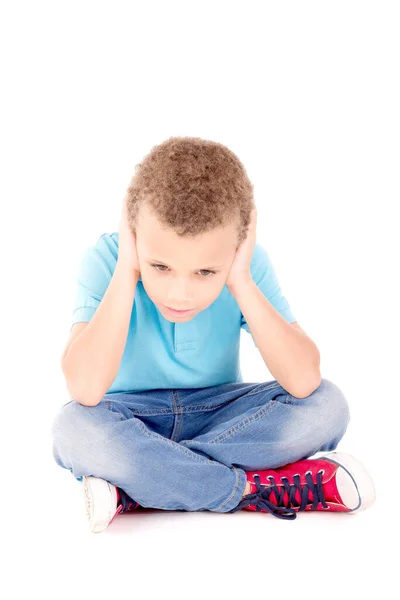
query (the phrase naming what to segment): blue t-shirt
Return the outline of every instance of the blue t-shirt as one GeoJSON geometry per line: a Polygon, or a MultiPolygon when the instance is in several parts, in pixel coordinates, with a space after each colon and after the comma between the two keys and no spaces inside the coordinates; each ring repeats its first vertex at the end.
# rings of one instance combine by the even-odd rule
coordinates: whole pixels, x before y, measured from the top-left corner
{"type": "MultiPolygon", "coordinates": [[[[240,332],[241,328],[252,334],[237,303],[225,284],[220,294],[211,305],[186,322],[170,322],[162,314],[147,294],[140,278],[137,283],[126,344],[118,373],[107,393],[142,391],[152,389],[200,388],[234,382],[242,382],[239,357],[240,332]]],[[[115,232],[102,234],[96,244],[87,249],[80,264],[77,279],[77,288],[71,326],[78,322],[90,322],[109,285],[117,263],[119,233],[115,232]]],[[[276,273],[265,249],[256,241],[251,264],[251,275],[258,287],[279,313],[290,323],[296,321],[288,302],[281,292],[276,273]]]]}

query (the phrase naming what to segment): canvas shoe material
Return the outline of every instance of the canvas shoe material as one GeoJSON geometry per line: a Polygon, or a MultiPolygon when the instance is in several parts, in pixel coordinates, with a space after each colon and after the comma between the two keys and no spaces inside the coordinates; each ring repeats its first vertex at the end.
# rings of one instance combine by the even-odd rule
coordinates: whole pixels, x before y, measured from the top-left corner
{"type": "Polygon", "coordinates": [[[115,486],[111,483],[104,479],[91,476],[83,476],[82,478],[86,516],[89,522],[89,530],[92,532],[101,532],[110,524],[118,514],[134,510],[139,507],[139,503],[135,501],[126,494],[124,490],[115,486]]]}
{"type": "Polygon", "coordinates": [[[251,471],[246,472],[247,481],[250,482],[250,493],[243,497],[237,506],[228,512],[235,512],[242,509],[254,511],[268,512],[276,517],[291,520],[295,519],[297,511],[317,511],[353,513],[368,508],[375,502],[376,496],[374,484],[370,476],[362,463],[349,454],[338,452],[330,452],[325,455],[317,458],[305,459],[274,469],[251,471]]]}

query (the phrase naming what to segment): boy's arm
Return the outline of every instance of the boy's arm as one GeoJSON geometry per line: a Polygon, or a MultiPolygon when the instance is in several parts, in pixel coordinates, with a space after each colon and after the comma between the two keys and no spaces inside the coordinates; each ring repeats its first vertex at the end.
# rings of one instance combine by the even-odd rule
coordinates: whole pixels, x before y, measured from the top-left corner
{"type": "Polygon", "coordinates": [[[267,367],[275,379],[293,396],[299,398],[304,398],[311,394],[321,383],[320,364],[320,355],[319,350],[313,340],[299,327],[293,327],[274,307],[257,286],[253,280],[249,280],[248,284],[230,290],[238,304],[249,328],[255,342],[267,367]]]}
{"type": "Polygon", "coordinates": [[[114,273],[106,291],[90,322],[69,345],[62,358],[61,364],[71,398],[86,406],[93,406],[99,403],[111,385],[117,375],[126,343],[138,277],[135,271],[128,268],[124,263],[117,261],[114,273]]]}

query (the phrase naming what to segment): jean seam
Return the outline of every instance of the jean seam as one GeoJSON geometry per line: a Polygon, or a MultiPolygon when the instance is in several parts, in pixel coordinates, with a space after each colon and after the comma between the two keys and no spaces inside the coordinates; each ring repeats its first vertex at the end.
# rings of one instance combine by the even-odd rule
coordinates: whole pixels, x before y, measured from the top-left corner
{"type": "Polygon", "coordinates": [[[176,406],[176,410],[174,410],[175,419],[174,422],[173,430],[171,434],[171,440],[176,442],[179,436],[182,424],[183,416],[182,410],[179,410],[179,394],[178,397],[178,403],[174,395],[176,392],[173,390],[169,390],[171,391],[172,401],[175,409],[176,406]]]}
{"type": "Polygon", "coordinates": [[[270,412],[273,408],[278,406],[278,401],[270,400],[266,405],[262,406],[259,410],[232,426],[227,430],[221,433],[214,438],[206,442],[209,443],[214,443],[218,442],[223,441],[231,437],[236,433],[244,429],[248,425],[262,418],[265,414],[270,412]]]}
{"type": "Polygon", "coordinates": [[[242,396],[241,397],[241,398],[260,393],[272,389],[279,388],[277,387],[282,387],[280,383],[278,382],[274,382],[271,386],[271,381],[266,384],[259,384],[256,389],[250,391],[242,396]],[[267,386],[265,387],[260,389],[261,385],[267,386]]]}
{"type": "Polygon", "coordinates": [[[216,511],[220,510],[222,508],[231,501],[231,500],[236,494],[238,490],[240,479],[239,472],[236,467],[232,467],[232,468],[235,472],[236,479],[234,488],[231,494],[224,502],[214,509],[216,511]]]}
{"type": "MultiPolygon", "coordinates": [[[[168,414],[174,415],[178,414],[182,414],[184,412],[206,412],[214,410],[223,406],[233,402],[237,399],[233,399],[219,404],[203,404],[188,406],[181,406],[181,410],[176,411],[170,408],[160,409],[150,409],[136,410],[129,407],[129,406],[122,402],[123,405],[129,408],[133,415],[144,416],[152,416],[168,414]]],[[[105,400],[102,402],[113,402],[110,400],[105,400]]]]}
{"type": "Polygon", "coordinates": [[[169,445],[174,449],[182,452],[190,458],[194,458],[200,462],[217,466],[223,465],[217,461],[210,460],[198,454],[194,451],[186,450],[182,445],[159,434],[149,431],[145,425],[145,424],[138,420],[137,423],[142,431],[148,436],[159,440],[161,437],[161,440],[169,445]]]}
{"type": "Polygon", "coordinates": [[[179,411],[180,417],[180,419],[176,433],[175,438],[178,439],[182,429],[183,419],[183,408],[181,400],[178,389],[175,390],[176,393],[177,399],[177,407],[179,411]]]}

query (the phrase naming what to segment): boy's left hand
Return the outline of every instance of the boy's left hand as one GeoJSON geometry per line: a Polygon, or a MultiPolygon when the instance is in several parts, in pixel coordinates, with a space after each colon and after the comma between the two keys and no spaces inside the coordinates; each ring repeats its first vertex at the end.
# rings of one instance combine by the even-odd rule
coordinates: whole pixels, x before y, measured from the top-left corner
{"type": "Polygon", "coordinates": [[[251,279],[250,265],[253,254],[256,241],[257,209],[254,208],[251,213],[251,218],[246,239],[242,243],[237,249],[236,253],[227,278],[226,283],[227,289],[236,287],[241,284],[246,283],[251,279]]]}

